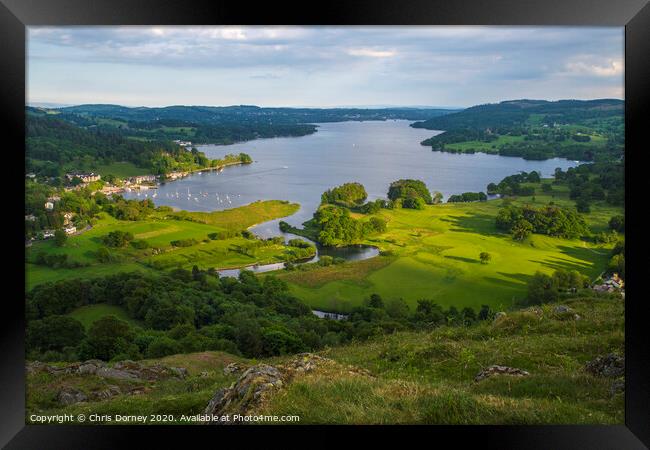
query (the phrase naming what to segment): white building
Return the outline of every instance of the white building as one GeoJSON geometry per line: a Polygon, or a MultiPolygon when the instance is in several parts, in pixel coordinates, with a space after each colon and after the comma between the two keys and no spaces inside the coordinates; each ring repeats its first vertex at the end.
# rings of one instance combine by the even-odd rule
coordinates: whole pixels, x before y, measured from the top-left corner
{"type": "Polygon", "coordinates": [[[70,226],[64,229],[65,233],[69,235],[75,233],[77,230],[75,226],[70,226]]]}
{"type": "Polygon", "coordinates": [[[54,209],[54,203],[50,201],[47,201],[44,205],[45,209],[50,211],[54,209]]]}

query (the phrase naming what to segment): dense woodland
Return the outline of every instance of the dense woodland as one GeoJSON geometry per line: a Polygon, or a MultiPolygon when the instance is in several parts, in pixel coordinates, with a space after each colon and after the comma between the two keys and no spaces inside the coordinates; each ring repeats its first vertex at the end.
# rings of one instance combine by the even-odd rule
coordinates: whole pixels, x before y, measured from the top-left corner
{"type": "Polygon", "coordinates": [[[467,325],[493,317],[488,306],[477,312],[470,308],[444,310],[430,300],[422,299],[414,311],[401,299],[385,302],[379,295],[373,295],[361,306],[354,309],[346,321],[321,320],[312,314],[310,308],[289,293],[286,283],[270,275],[261,280],[252,273],[243,270],[238,278],[219,278],[216,272],[177,269],[160,276],[129,273],[83,280],[77,279],[39,285],[27,295],[28,332],[27,343],[29,356],[33,358],[67,360],[98,358],[105,360],[155,358],[170,354],[209,350],[220,350],[249,357],[260,357],[302,352],[405,329],[426,329],[445,323],[467,325]],[[97,320],[86,333],[81,324],[66,314],[81,306],[101,303],[122,306],[139,327],[110,316],[97,320]]]}
{"type": "MultiPolygon", "coordinates": [[[[194,148],[189,150],[168,140],[141,141],[129,139],[117,129],[105,127],[97,127],[83,128],[53,116],[37,116],[29,115],[27,122],[26,161],[26,170],[40,176],[61,180],[66,171],[77,170],[86,170],[98,163],[109,164],[116,162],[129,162],[154,174],[164,174],[174,171],[194,170],[213,166],[213,161],[194,148]]],[[[250,162],[250,157],[246,156],[248,160],[243,162],[250,162]]]]}

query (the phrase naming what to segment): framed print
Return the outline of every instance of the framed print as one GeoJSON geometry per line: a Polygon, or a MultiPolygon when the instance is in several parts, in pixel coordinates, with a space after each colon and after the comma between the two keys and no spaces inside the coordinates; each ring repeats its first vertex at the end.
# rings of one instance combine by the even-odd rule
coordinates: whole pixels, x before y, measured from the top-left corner
{"type": "Polygon", "coordinates": [[[286,432],[331,437],[329,431],[403,439],[413,432],[425,439],[501,448],[645,448],[648,444],[648,350],[643,297],[645,243],[640,198],[648,107],[649,8],[643,1],[518,3],[362,2],[324,4],[310,10],[275,4],[255,7],[231,2],[3,1],[1,32],[3,45],[2,115],[5,126],[9,209],[25,209],[8,213],[6,239],[21,262],[6,261],[7,285],[19,291],[5,300],[2,442],[9,448],[116,448],[139,436],[167,443],[197,438],[276,439],[286,432]]]}

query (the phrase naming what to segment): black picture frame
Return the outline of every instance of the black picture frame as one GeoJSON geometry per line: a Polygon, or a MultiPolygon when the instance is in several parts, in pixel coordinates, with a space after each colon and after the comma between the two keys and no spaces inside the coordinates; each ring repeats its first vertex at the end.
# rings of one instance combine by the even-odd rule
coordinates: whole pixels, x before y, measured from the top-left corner
{"type": "MultiPolygon", "coordinates": [[[[626,197],[627,237],[634,245],[627,245],[626,314],[626,363],[625,426],[495,426],[338,427],[295,439],[304,443],[304,438],[337,443],[352,432],[361,432],[367,437],[382,439],[388,435],[414,442],[413,434],[429,443],[453,442],[454,447],[470,444],[484,448],[570,449],[587,448],[629,449],[650,447],[650,349],[644,312],[643,280],[647,279],[648,263],[642,223],[644,205],[630,208],[635,201],[642,202],[640,189],[634,188],[634,180],[642,179],[642,153],[650,150],[644,136],[650,123],[650,5],[644,0],[607,1],[573,0],[523,1],[512,0],[472,1],[413,0],[409,2],[362,0],[343,2],[259,3],[225,0],[173,1],[169,0],[0,0],[0,103],[0,113],[5,149],[16,160],[4,164],[23,164],[24,131],[25,81],[25,27],[32,25],[212,25],[223,24],[256,25],[266,24],[303,25],[560,25],[625,26],[626,197]]],[[[248,438],[277,439],[286,444],[298,430],[312,432],[302,427],[207,427],[49,426],[25,425],[24,312],[24,264],[23,227],[20,210],[23,198],[10,188],[7,192],[7,199],[17,199],[3,220],[10,230],[4,237],[14,248],[5,247],[5,286],[16,289],[5,289],[2,334],[0,401],[3,413],[0,423],[0,443],[8,448],[104,448],[133,447],[136,438],[143,438],[150,449],[157,442],[180,442],[187,446],[200,437],[221,446],[225,437],[236,438],[241,445],[249,445],[248,438]],[[16,251],[15,263],[8,253],[16,251]]],[[[22,186],[24,173],[7,165],[4,174],[9,186],[22,186]]]]}

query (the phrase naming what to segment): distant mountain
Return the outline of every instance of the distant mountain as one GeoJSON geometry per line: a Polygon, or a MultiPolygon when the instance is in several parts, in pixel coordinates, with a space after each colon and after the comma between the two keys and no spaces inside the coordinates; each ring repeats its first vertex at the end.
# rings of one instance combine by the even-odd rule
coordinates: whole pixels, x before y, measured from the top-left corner
{"type": "Polygon", "coordinates": [[[624,109],[624,101],[619,99],[575,100],[567,100],[551,101],[522,99],[505,101],[499,103],[478,105],[454,113],[443,115],[413,124],[412,127],[436,130],[479,129],[502,127],[522,126],[537,114],[541,124],[564,123],[579,123],[585,120],[617,116],[622,117],[624,109]]]}

